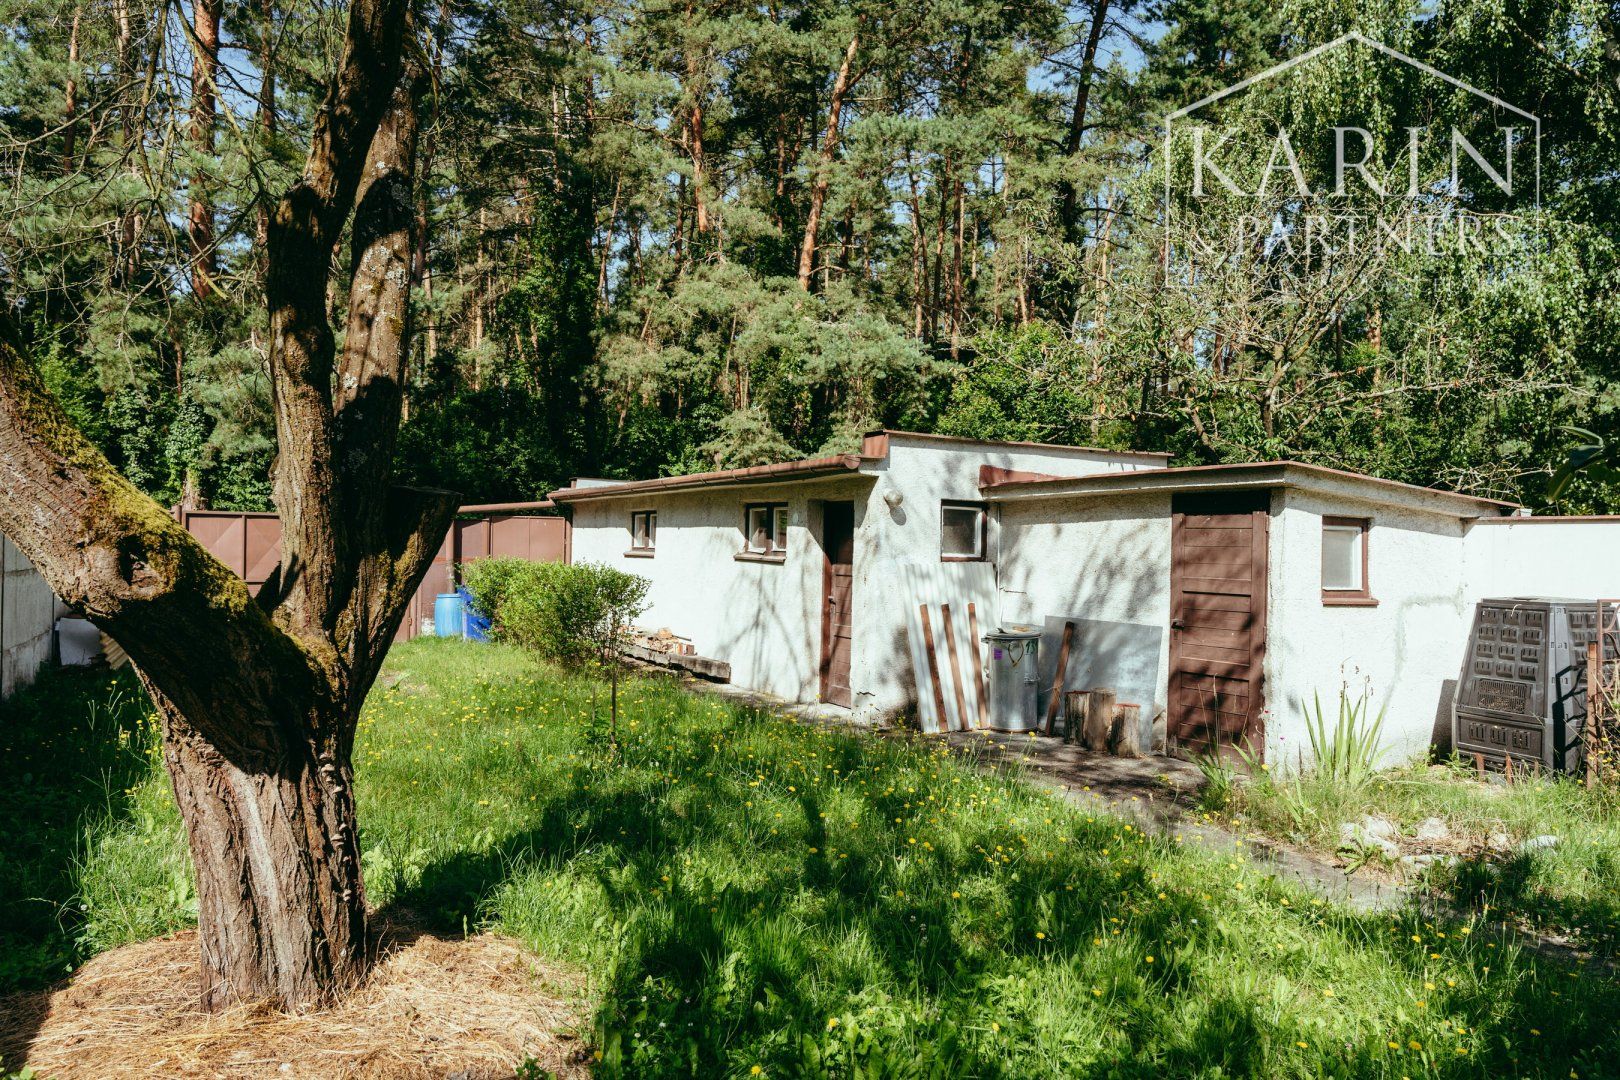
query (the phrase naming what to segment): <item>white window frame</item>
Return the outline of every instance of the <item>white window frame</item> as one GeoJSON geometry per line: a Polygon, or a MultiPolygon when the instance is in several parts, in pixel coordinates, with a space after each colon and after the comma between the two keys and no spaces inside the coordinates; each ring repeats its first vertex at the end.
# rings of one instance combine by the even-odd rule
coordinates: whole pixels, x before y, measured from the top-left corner
{"type": "Polygon", "coordinates": [[[657,510],[638,510],[631,513],[630,532],[630,552],[642,555],[652,555],[656,550],[657,510]],[[646,544],[637,544],[637,527],[638,519],[646,519],[646,544]]]}
{"type": "Polygon", "coordinates": [[[747,503],[743,509],[743,548],[741,554],[763,558],[785,558],[787,547],[788,505],[784,503],[747,503]],[[756,544],[754,523],[757,515],[763,519],[764,544],[756,544]]]}
{"type": "Polygon", "coordinates": [[[978,562],[987,560],[988,536],[988,509],[986,504],[979,502],[952,500],[942,500],[940,506],[940,560],[947,562],[978,562]],[[948,511],[966,511],[974,513],[976,527],[974,531],[975,550],[971,553],[949,552],[945,550],[945,517],[948,511]]]}

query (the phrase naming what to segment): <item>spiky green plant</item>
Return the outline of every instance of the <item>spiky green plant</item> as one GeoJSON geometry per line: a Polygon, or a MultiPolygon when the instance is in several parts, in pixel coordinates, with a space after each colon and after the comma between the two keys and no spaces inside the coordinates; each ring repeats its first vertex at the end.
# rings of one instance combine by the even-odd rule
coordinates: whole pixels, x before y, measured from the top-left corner
{"type": "Polygon", "coordinates": [[[1313,694],[1313,710],[1306,715],[1306,727],[1313,757],[1312,771],[1346,787],[1357,788],[1364,786],[1374,774],[1380,750],[1380,740],[1387,704],[1372,715],[1369,689],[1365,689],[1353,700],[1346,689],[1341,687],[1336,716],[1330,721],[1317,694],[1313,694]]]}

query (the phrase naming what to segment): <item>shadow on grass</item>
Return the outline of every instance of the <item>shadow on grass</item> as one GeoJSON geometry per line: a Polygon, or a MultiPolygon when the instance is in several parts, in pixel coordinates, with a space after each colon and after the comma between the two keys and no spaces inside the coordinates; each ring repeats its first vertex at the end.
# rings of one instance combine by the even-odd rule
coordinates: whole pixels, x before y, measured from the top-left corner
{"type": "MultiPolygon", "coordinates": [[[[1620,891],[1579,898],[1553,895],[1545,887],[1540,853],[1520,850],[1501,857],[1478,855],[1462,859],[1448,872],[1435,878],[1434,887],[1439,897],[1458,910],[1476,912],[1498,919],[1519,920],[1551,933],[1568,937],[1572,944],[1612,963],[1620,959],[1620,891]]],[[[1620,880],[1620,861],[1608,850],[1596,851],[1582,870],[1602,887],[1613,891],[1620,880]]]]}
{"type": "Polygon", "coordinates": [[[78,901],[78,870],[90,829],[128,819],[131,806],[129,788],[149,775],[151,764],[144,751],[151,732],[141,724],[148,699],[131,671],[111,673],[103,669],[47,669],[33,685],[0,703],[0,822],[6,833],[0,853],[0,1013],[0,1055],[14,1063],[34,1038],[30,1021],[44,1014],[38,1009],[5,1007],[3,998],[17,1002],[63,978],[95,951],[85,937],[84,907],[78,901]]]}
{"type": "Polygon", "coordinates": [[[129,669],[112,674],[104,669],[64,669],[44,671],[36,683],[3,702],[4,718],[0,725],[0,821],[5,823],[4,855],[0,857],[0,992],[45,985],[71,970],[88,955],[77,938],[83,917],[74,902],[76,869],[89,825],[126,819],[130,809],[129,787],[148,776],[152,764],[145,754],[146,695],[129,669]]]}
{"type": "MultiPolygon", "coordinates": [[[[1346,1038],[1291,1010],[1263,969],[1213,982],[1231,933],[1228,911],[1196,882],[1153,880],[1142,861],[1107,859],[1122,822],[1089,822],[1047,803],[1071,842],[1046,859],[998,855],[1009,839],[1005,823],[962,817],[929,850],[926,882],[905,888],[928,769],[916,771],[916,791],[842,786],[874,824],[835,853],[822,794],[777,790],[777,805],[798,819],[751,818],[740,806],[738,761],[705,738],[692,739],[680,794],[628,746],[624,760],[584,785],[550,786],[525,827],[480,852],[462,851],[431,864],[394,904],[448,933],[499,907],[499,895],[536,866],[560,875],[589,866],[593,918],[578,920],[576,933],[608,942],[593,980],[600,998],[595,1037],[606,1075],[729,1075],[751,1058],[776,1075],[1027,1076],[1030,1058],[1005,1051],[1010,1042],[1046,1040],[1059,1013],[1082,1014],[1096,994],[1109,1011],[1092,1045],[1050,1045],[1041,1052],[1054,1069],[1120,1076],[1262,1076],[1298,1071],[1306,1047],[1312,1075],[1551,1076],[1600,1076],[1620,995],[1611,981],[1573,983],[1563,967],[1529,956],[1487,964],[1477,984],[1439,985],[1413,1007],[1477,1036],[1467,1054],[1391,1042],[1394,1031],[1346,1038]],[[1105,936],[1116,912],[1153,957],[1124,964],[1105,936]],[[756,861],[771,871],[728,873],[756,861]]],[[[1455,933],[1441,940],[1417,912],[1395,919],[1313,908],[1273,883],[1261,893],[1297,899],[1281,913],[1281,938],[1332,937],[1336,947],[1429,986],[1439,959],[1472,965],[1486,946],[1455,933]]],[[[885,754],[904,765],[905,750],[839,737],[815,744],[846,778],[885,754]]],[[[774,717],[743,715],[737,730],[777,723],[774,717]]]]}

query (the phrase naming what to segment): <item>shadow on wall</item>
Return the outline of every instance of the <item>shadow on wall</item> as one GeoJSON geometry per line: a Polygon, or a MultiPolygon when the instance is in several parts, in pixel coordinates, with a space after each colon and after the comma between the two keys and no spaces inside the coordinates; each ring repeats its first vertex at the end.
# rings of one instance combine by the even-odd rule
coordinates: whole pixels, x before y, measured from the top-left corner
{"type": "Polygon", "coordinates": [[[1042,631],[1040,650],[1040,707],[1044,718],[1060,653],[1065,621],[1073,621],[1076,628],[1062,685],[1065,690],[1115,689],[1120,701],[1142,705],[1143,745],[1147,745],[1154,717],[1165,706],[1159,695],[1165,683],[1169,609],[1170,542],[1166,504],[1157,501],[1128,500],[1092,508],[1088,514],[1062,509],[1019,531],[1003,574],[1003,590],[1020,593],[1027,614],[1042,631]],[[1064,533],[1080,538],[1080,543],[1063,543],[1064,533]]]}
{"type": "Polygon", "coordinates": [[[929,719],[938,710],[918,607],[927,605],[946,718],[958,728],[957,680],[945,639],[942,606],[951,606],[966,715],[977,719],[976,681],[970,648],[977,649],[988,678],[990,661],[982,635],[1008,625],[1034,625],[1042,628],[1039,715],[1030,722],[1043,719],[1065,619],[1076,619],[1079,635],[1071,649],[1065,688],[1115,687],[1123,700],[1143,705],[1144,745],[1159,707],[1168,619],[1168,533],[1161,503],[1130,500],[1082,515],[1069,508],[1055,507],[1027,526],[1003,521],[998,562],[940,562],[935,552],[885,565],[891,606],[880,614],[893,629],[867,638],[884,654],[863,659],[871,671],[893,673],[897,696],[929,719]],[[974,604],[978,634],[970,632],[968,604],[974,604]]]}
{"type": "Polygon", "coordinates": [[[1431,736],[1431,756],[1436,760],[1444,760],[1450,756],[1453,750],[1452,731],[1452,709],[1457,687],[1457,678],[1442,680],[1431,736]]]}
{"type": "MultiPolygon", "coordinates": [[[[725,621],[716,654],[733,665],[735,683],[793,700],[819,698],[819,660],[822,631],[820,623],[823,584],[821,570],[825,556],[821,541],[821,502],[813,499],[805,510],[796,502],[791,510],[808,539],[807,551],[789,550],[784,563],[741,563],[723,602],[728,613],[751,612],[748,622],[725,621]],[[783,670],[791,672],[791,678],[783,678],[783,670]]],[[[860,499],[854,496],[857,536],[863,507],[860,499]]]]}

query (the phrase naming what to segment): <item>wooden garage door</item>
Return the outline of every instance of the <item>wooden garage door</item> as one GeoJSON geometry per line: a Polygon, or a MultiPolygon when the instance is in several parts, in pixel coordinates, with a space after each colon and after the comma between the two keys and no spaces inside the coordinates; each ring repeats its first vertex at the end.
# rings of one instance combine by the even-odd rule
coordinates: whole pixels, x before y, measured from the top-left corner
{"type": "Polygon", "coordinates": [[[821,666],[821,697],[823,701],[849,708],[852,704],[851,686],[854,510],[853,502],[829,501],[823,505],[823,523],[822,538],[825,557],[821,666]]]}
{"type": "Polygon", "coordinates": [[[1224,755],[1245,744],[1257,755],[1263,750],[1263,666],[1266,635],[1269,493],[1262,491],[1174,497],[1171,570],[1171,616],[1168,730],[1181,752],[1199,754],[1218,745],[1224,755]]]}

